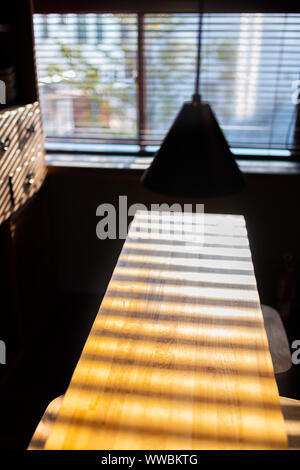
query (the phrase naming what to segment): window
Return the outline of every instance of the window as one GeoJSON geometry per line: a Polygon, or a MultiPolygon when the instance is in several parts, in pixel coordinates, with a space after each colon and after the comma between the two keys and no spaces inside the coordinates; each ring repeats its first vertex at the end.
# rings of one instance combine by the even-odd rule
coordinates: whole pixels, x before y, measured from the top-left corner
{"type": "MultiPolygon", "coordinates": [[[[103,39],[103,32],[102,19],[100,15],[95,15],[96,19],[96,44],[101,43],[103,39]]],[[[122,28],[122,25],[121,26],[122,28]]]]}
{"type": "Polygon", "coordinates": [[[36,38],[38,41],[41,40],[43,41],[47,39],[48,37],[48,20],[47,15],[36,15],[35,24],[35,32],[36,38]]]}
{"type": "MultiPolygon", "coordinates": [[[[66,15],[66,24],[62,27],[52,19],[49,33],[50,37],[46,43],[41,37],[36,36],[37,59],[42,110],[45,132],[49,142],[57,142],[62,146],[69,143],[88,146],[94,144],[136,144],[137,128],[137,86],[136,82],[137,58],[137,20],[135,15],[75,15],[66,15]],[[101,42],[99,42],[99,24],[102,29],[101,42]],[[126,30],[126,43],[124,37],[124,30],[126,30]],[[81,28],[85,26],[84,34],[81,28]]],[[[39,15],[35,15],[34,22],[38,25],[39,15]]]]}
{"type": "MultiPolygon", "coordinates": [[[[194,14],[64,14],[64,25],[60,24],[59,15],[45,15],[35,14],[34,19],[40,92],[45,131],[49,147],[61,149],[81,149],[85,151],[154,151],[160,143],[183,103],[192,96],[194,83],[198,17],[194,14]],[[39,30],[45,19],[48,25],[47,39],[39,30]]],[[[289,156],[293,140],[296,102],[300,85],[300,14],[268,14],[256,13],[252,14],[205,14],[203,22],[201,90],[203,98],[211,104],[231,147],[236,154],[268,155],[289,156]]]]}
{"type": "Polygon", "coordinates": [[[87,22],[86,15],[80,15],[78,16],[77,33],[78,33],[77,40],[79,44],[82,43],[86,42],[87,38],[87,29],[88,27],[87,22]]]}

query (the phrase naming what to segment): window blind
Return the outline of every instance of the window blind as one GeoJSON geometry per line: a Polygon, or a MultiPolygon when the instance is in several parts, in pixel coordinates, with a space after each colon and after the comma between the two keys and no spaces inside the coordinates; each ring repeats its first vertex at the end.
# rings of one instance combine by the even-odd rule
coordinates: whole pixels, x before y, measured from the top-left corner
{"type": "MultiPolygon", "coordinates": [[[[57,147],[91,150],[118,151],[155,150],[171,125],[183,102],[190,99],[194,86],[198,16],[194,14],[108,14],[34,14],[34,21],[41,102],[46,135],[49,143],[57,147]]],[[[205,14],[203,18],[201,77],[201,97],[210,103],[232,148],[241,153],[255,153],[255,149],[278,149],[278,155],[287,155],[286,150],[292,147],[296,105],[300,83],[300,14],[286,14],[245,13],[241,14],[205,14]]]]}

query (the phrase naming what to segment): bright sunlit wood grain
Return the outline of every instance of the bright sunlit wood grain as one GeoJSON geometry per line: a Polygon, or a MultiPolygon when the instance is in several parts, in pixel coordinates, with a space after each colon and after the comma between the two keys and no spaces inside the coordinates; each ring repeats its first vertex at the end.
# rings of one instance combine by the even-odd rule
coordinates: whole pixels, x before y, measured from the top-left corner
{"type": "MultiPolygon", "coordinates": [[[[46,445],[47,449],[286,449],[286,434],[254,276],[244,219],[239,216],[205,215],[203,233],[189,229],[183,238],[168,235],[164,229],[167,215],[156,214],[150,223],[146,213],[138,212],[135,218],[99,311],[68,389],[57,419],[46,445]]],[[[182,221],[179,217],[175,230],[180,232],[182,221]]]]}

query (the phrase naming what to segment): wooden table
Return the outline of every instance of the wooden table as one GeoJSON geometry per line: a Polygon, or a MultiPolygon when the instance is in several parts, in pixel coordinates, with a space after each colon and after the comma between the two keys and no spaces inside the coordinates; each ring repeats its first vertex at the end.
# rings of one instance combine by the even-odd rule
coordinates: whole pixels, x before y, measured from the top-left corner
{"type": "MultiPolygon", "coordinates": [[[[201,233],[201,215],[196,219],[196,224],[182,236],[182,219],[175,222],[175,234],[169,236],[166,224],[170,215],[157,213],[149,222],[146,212],[137,212],[101,306],[71,381],[55,424],[47,441],[46,449],[283,449],[288,445],[262,316],[244,220],[242,216],[204,215],[204,229],[201,233]]],[[[184,222],[188,221],[191,215],[185,215],[184,222]]]]}

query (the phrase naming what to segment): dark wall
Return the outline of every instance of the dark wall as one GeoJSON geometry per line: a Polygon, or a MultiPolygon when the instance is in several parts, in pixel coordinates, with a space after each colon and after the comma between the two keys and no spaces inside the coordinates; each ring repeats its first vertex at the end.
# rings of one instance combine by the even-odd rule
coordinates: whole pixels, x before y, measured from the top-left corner
{"type": "MultiPolygon", "coordinates": [[[[51,208],[54,224],[54,236],[57,253],[56,266],[59,292],[73,292],[85,294],[97,294],[100,299],[106,288],[122,247],[123,240],[99,240],[96,236],[96,224],[100,219],[96,215],[96,207],[102,203],[111,203],[118,207],[118,195],[128,195],[128,205],[139,202],[146,204],[165,202],[182,202],[191,203],[191,199],[177,201],[153,194],[144,189],[139,182],[141,171],[86,169],[50,169],[48,180],[50,191],[51,208]]],[[[245,216],[260,295],[263,303],[274,304],[275,289],[279,273],[282,253],[286,250],[293,250],[298,263],[300,251],[299,242],[300,238],[299,207],[300,193],[299,176],[265,175],[247,175],[247,188],[242,194],[224,198],[193,201],[205,204],[205,212],[237,214],[241,214],[245,216]]]]}

